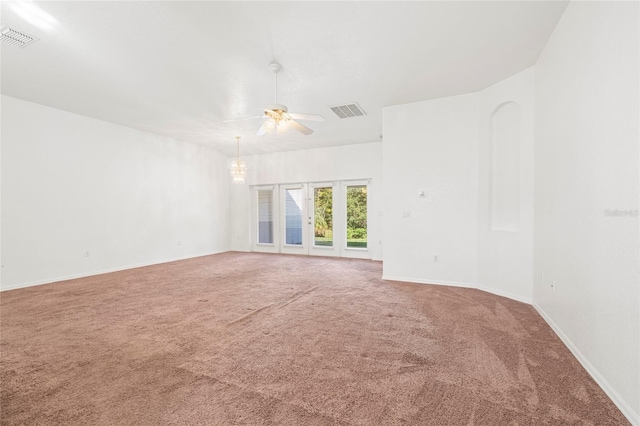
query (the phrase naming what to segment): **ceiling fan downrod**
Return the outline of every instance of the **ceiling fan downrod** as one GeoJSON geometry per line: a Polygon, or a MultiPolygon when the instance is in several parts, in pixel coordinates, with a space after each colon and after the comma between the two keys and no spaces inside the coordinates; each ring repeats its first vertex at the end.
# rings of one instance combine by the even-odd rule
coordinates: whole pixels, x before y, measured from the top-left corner
{"type": "Polygon", "coordinates": [[[277,78],[278,72],[282,70],[282,66],[279,63],[275,62],[271,62],[273,63],[269,64],[269,68],[274,74],[274,104],[278,105],[277,96],[277,78]]]}

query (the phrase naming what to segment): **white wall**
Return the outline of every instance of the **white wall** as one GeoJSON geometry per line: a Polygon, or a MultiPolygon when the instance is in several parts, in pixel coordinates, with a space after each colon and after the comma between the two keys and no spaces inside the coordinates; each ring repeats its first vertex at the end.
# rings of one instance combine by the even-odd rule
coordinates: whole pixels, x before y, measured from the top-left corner
{"type": "Polygon", "coordinates": [[[478,94],[469,94],[385,108],[383,115],[383,165],[384,187],[383,192],[385,245],[384,256],[384,277],[390,279],[476,286],[478,279],[478,100],[478,94]],[[419,197],[420,191],[425,191],[426,197],[419,197]]]}
{"type": "Polygon", "coordinates": [[[535,231],[535,271],[534,300],[568,345],[629,418],[640,424],[640,274],[639,219],[636,215],[608,217],[607,210],[636,211],[639,207],[639,57],[639,2],[571,2],[536,64],[535,231]]]}
{"type": "Polygon", "coordinates": [[[231,234],[232,250],[247,251],[251,248],[250,227],[250,199],[249,186],[288,183],[322,182],[355,179],[371,179],[369,222],[368,236],[372,258],[376,260],[382,260],[382,143],[367,143],[353,145],[265,154],[247,157],[248,174],[246,185],[234,185],[231,190],[232,209],[231,234]]]}
{"type": "Polygon", "coordinates": [[[533,297],[533,179],[534,154],[534,70],[530,68],[480,92],[479,108],[478,223],[478,281],[479,287],[520,300],[531,302],[533,297]],[[500,205],[495,203],[496,189],[503,183],[507,183],[512,188],[518,219],[510,223],[509,229],[502,229],[495,216],[500,216],[500,205]],[[515,152],[517,158],[500,158],[504,152],[494,149],[494,143],[500,132],[499,126],[513,125],[518,136],[509,133],[510,139],[504,142],[518,147],[515,152]],[[498,116],[504,106],[511,107],[520,112],[516,123],[507,123],[495,122],[492,117],[498,116]],[[505,176],[510,182],[493,182],[501,177],[496,174],[497,163],[501,161],[512,166],[516,172],[515,176],[505,176]]]}
{"type": "Polygon", "coordinates": [[[533,143],[534,69],[528,69],[477,93],[389,107],[384,110],[383,172],[385,183],[383,196],[385,240],[384,277],[390,279],[477,287],[520,300],[532,302],[533,250],[533,143]],[[514,123],[506,122],[507,132],[495,122],[506,104],[518,112],[514,123]],[[501,194],[499,184],[508,187],[512,206],[505,214],[496,199],[501,194]],[[512,158],[494,148],[495,134],[508,136],[502,143],[516,156],[512,158]],[[515,183],[500,177],[499,161],[511,172],[507,179],[517,176],[515,183]],[[495,224],[497,215],[504,218],[511,215],[508,230],[495,224]],[[426,191],[426,198],[418,197],[421,191],[426,191]]]}
{"type": "Polygon", "coordinates": [[[2,96],[2,290],[78,276],[224,251],[229,249],[228,218],[229,181],[225,157],[213,150],[145,133],[124,127],[9,97],[2,96]]]}

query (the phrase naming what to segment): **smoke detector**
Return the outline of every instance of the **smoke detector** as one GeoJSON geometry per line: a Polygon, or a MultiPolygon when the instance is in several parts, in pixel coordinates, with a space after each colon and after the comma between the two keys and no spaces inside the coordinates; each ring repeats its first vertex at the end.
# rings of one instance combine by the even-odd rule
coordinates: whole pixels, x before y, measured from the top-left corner
{"type": "Polygon", "coordinates": [[[22,48],[27,46],[38,40],[36,37],[29,35],[19,31],[13,29],[7,26],[2,26],[0,29],[0,38],[2,42],[22,48]]]}

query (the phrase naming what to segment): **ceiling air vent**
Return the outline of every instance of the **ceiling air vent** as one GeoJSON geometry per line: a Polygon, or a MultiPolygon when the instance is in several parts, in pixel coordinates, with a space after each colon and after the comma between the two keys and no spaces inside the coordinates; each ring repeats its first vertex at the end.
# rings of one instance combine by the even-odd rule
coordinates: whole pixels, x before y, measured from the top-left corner
{"type": "Polygon", "coordinates": [[[338,117],[342,119],[346,118],[362,116],[366,115],[360,106],[356,103],[352,103],[350,104],[334,106],[329,107],[338,117]]]}
{"type": "Polygon", "coordinates": [[[38,40],[37,38],[15,30],[6,26],[2,26],[0,29],[0,37],[2,42],[22,48],[38,40]]]}

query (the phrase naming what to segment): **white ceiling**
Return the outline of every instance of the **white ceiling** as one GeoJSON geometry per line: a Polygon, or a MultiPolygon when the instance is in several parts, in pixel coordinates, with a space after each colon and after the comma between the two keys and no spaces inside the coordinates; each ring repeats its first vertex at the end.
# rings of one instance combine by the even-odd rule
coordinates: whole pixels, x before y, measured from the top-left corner
{"type": "Polygon", "coordinates": [[[235,135],[242,135],[242,153],[249,154],[379,141],[382,130],[382,107],[480,90],[534,64],[568,2],[564,1],[416,2],[89,2],[31,2],[24,0],[16,2],[2,1],[1,23],[41,39],[25,49],[2,45],[2,93],[7,95],[177,139],[209,146],[231,156],[235,150],[235,135]],[[284,66],[279,76],[279,101],[289,107],[290,111],[325,115],[326,122],[303,122],[316,131],[310,137],[295,133],[285,136],[254,136],[261,120],[222,124],[223,119],[258,115],[273,99],[273,75],[266,66],[275,59],[284,66]],[[341,120],[327,106],[358,101],[368,116],[341,120]]]}

